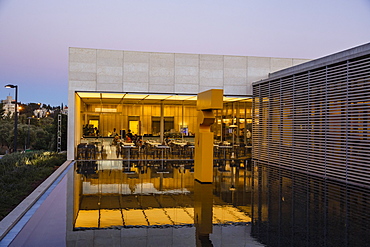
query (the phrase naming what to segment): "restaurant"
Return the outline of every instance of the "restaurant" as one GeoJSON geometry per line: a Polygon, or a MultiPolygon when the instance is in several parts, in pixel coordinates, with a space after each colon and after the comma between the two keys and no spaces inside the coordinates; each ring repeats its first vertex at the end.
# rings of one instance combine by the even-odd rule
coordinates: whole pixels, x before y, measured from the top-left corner
{"type": "Polygon", "coordinates": [[[210,89],[220,89],[224,90],[223,109],[214,111],[215,121],[211,128],[214,135],[215,157],[229,158],[237,156],[245,157],[252,145],[252,82],[265,78],[271,72],[307,61],[303,59],[279,58],[194,54],[163,53],[149,52],[123,51],[79,48],[69,48],[69,119],[68,146],[73,148],[68,149],[68,159],[126,159],[129,151],[131,159],[155,159],[159,157],[166,159],[193,159],[193,150],[184,150],[184,147],[194,147],[194,137],[197,130],[197,94],[210,89]]]}

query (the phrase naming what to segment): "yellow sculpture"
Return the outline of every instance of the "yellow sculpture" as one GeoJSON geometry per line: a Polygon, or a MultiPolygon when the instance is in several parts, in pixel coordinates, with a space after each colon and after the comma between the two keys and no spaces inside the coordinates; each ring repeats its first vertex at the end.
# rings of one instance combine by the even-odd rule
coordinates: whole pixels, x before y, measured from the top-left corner
{"type": "Polygon", "coordinates": [[[213,112],[213,110],[222,109],[223,107],[223,89],[212,89],[198,94],[197,103],[197,108],[198,112],[197,123],[199,125],[198,130],[195,137],[195,149],[194,172],[194,178],[198,181],[202,183],[213,183],[213,142],[214,138],[213,134],[210,130],[210,126],[214,123],[215,119],[213,112]]]}

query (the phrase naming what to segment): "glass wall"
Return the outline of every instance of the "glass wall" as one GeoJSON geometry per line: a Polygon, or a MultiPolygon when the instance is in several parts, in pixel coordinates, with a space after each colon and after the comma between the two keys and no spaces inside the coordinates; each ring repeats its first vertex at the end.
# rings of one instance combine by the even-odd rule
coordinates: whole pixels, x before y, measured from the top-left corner
{"type": "Polygon", "coordinates": [[[251,99],[242,99],[229,102],[224,102],[224,106],[222,110],[217,110],[215,114],[216,114],[216,123],[212,126],[212,130],[215,134],[215,141],[226,144],[245,144],[248,146],[252,145],[251,141],[252,129],[252,112],[251,114],[252,104],[251,99]]]}
{"type": "MultiPolygon", "coordinates": [[[[196,100],[197,96],[193,95],[150,95],[128,94],[90,93],[80,92],[76,94],[81,98],[81,112],[80,116],[82,132],[81,138],[98,137],[114,137],[116,134],[122,138],[129,132],[133,135],[141,136],[145,139],[151,138],[159,141],[164,137],[168,137],[176,139],[192,139],[197,131],[197,119],[196,100]]],[[[224,97],[224,109],[215,111],[216,119],[215,123],[212,127],[215,137],[215,141],[229,145],[243,143],[247,145],[251,145],[251,126],[252,118],[251,113],[252,103],[251,99],[231,97],[224,97]]]]}

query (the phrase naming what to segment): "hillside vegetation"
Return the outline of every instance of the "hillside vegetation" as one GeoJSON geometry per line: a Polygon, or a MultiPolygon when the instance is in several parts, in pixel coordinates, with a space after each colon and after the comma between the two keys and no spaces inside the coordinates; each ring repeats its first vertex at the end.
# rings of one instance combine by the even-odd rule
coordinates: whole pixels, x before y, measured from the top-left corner
{"type": "Polygon", "coordinates": [[[0,221],[40,184],[60,166],[66,161],[66,154],[64,153],[47,152],[39,151],[33,151],[35,152],[17,153],[7,154],[0,159],[0,221]]]}

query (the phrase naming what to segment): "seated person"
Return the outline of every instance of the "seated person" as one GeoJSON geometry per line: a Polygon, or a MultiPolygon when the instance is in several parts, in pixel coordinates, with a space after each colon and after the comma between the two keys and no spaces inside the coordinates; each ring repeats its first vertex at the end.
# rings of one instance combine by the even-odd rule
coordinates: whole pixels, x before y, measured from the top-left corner
{"type": "Polygon", "coordinates": [[[140,138],[138,138],[136,142],[136,146],[142,147],[143,145],[143,140],[140,138]]]}
{"type": "Polygon", "coordinates": [[[99,133],[100,133],[97,127],[94,128],[95,136],[99,137],[99,133]]]}
{"type": "Polygon", "coordinates": [[[118,136],[118,133],[116,132],[116,128],[114,128],[112,134],[109,136],[113,137],[118,136]]]}
{"type": "Polygon", "coordinates": [[[171,141],[169,137],[167,136],[165,140],[164,139],[165,145],[169,145],[171,141]]]}
{"type": "Polygon", "coordinates": [[[125,142],[127,143],[131,143],[132,141],[132,140],[128,134],[126,134],[125,142]]]}
{"type": "Polygon", "coordinates": [[[117,144],[119,141],[119,136],[117,136],[119,135],[115,136],[112,142],[112,145],[117,145],[117,144]]]}

